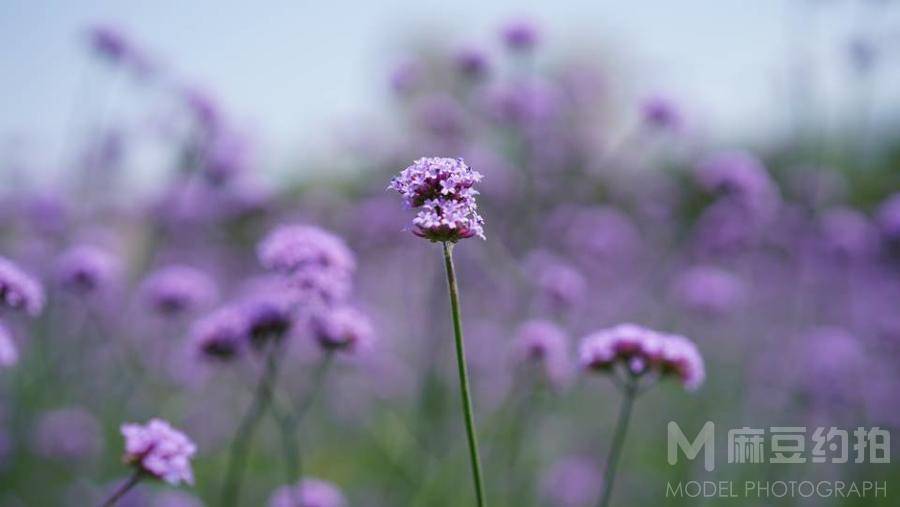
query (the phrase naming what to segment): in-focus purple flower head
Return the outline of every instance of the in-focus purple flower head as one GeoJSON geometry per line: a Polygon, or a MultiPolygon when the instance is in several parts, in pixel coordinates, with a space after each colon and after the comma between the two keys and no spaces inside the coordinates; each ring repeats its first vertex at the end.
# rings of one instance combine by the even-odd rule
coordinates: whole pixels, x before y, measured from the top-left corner
{"type": "Polygon", "coordinates": [[[509,21],[500,28],[501,36],[504,43],[509,49],[516,51],[530,51],[537,45],[540,39],[539,29],[536,23],[530,19],[520,18],[509,21]]]}
{"type": "Polygon", "coordinates": [[[702,265],[692,267],[686,270],[678,276],[673,285],[673,293],[678,302],[686,309],[710,317],[716,317],[725,315],[732,311],[742,300],[744,293],[744,287],[741,281],[728,271],[712,266],[702,265]]]}
{"type": "Polygon", "coordinates": [[[105,289],[114,281],[119,271],[119,265],[116,258],[106,250],[90,245],[77,245],[64,252],[60,257],[57,263],[57,278],[60,285],[65,289],[81,295],[92,293],[105,289]]]}
{"type": "Polygon", "coordinates": [[[154,418],[145,425],[135,424],[125,424],[120,428],[125,440],[125,452],[124,459],[127,464],[134,466],[143,472],[173,485],[182,483],[193,484],[193,472],[191,466],[191,460],[196,452],[196,446],[185,434],[172,427],[168,422],[154,418]]]}
{"type": "Polygon", "coordinates": [[[7,327],[0,321],[0,368],[4,368],[13,366],[18,362],[19,354],[12,336],[7,327]]]}
{"type": "Polygon", "coordinates": [[[352,278],[356,268],[356,261],[352,252],[341,238],[318,227],[305,225],[282,225],[270,232],[258,245],[257,254],[261,264],[264,268],[283,274],[296,292],[300,302],[320,302],[330,304],[338,303],[346,299],[352,287],[352,278]]]}
{"type": "Polygon", "coordinates": [[[36,316],[43,310],[45,299],[43,288],[39,282],[26,273],[10,260],[0,256],[0,305],[15,310],[21,311],[30,316],[36,316]]]}
{"type": "Polygon", "coordinates": [[[268,507],[347,507],[348,503],[340,489],[331,482],[311,477],[307,477],[294,486],[284,486],[275,491],[268,503],[268,507]]]}
{"type": "Polygon", "coordinates": [[[37,452],[46,458],[68,460],[74,460],[90,458],[97,455],[101,451],[103,444],[101,426],[93,415],[82,408],[75,407],[53,410],[45,413],[38,422],[34,437],[34,444],[37,452]]]}
{"type": "Polygon", "coordinates": [[[478,213],[475,197],[479,193],[472,187],[482,179],[482,175],[471,169],[462,158],[427,157],[418,159],[392,180],[388,188],[395,190],[401,194],[406,205],[410,208],[419,210],[413,221],[412,232],[416,235],[433,241],[456,242],[462,239],[477,236],[484,239],[483,225],[484,221],[478,213]]]}
{"type": "Polygon", "coordinates": [[[640,106],[640,110],[641,116],[645,124],[654,128],[677,131],[683,126],[683,119],[682,114],[675,102],[667,97],[660,95],[654,95],[644,99],[640,106]]]}
{"type": "Polygon", "coordinates": [[[233,306],[228,306],[219,309],[199,320],[192,326],[191,335],[194,350],[199,353],[200,357],[212,360],[225,362],[238,358],[244,349],[247,341],[247,321],[244,314],[240,309],[233,306]]]}
{"type": "Polygon", "coordinates": [[[164,316],[175,316],[194,311],[210,304],[216,298],[217,292],[215,284],[207,274],[195,268],[181,265],[172,265],[162,268],[152,273],[144,280],[142,288],[145,299],[153,311],[164,316]]]}
{"type": "Polygon", "coordinates": [[[581,365],[585,370],[600,371],[610,371],[619,364],[630,374],[637,377],[650,373],[655,373],[662,376],[671,375],[677,377],[688,390],[694,390],[700,386],[705,378],[705,368],[703,359],[694,343],[682,336],[665,334],[633,324],[621,324],[614,327],[595,332],[582,339],[579,355],[581,365]]]}
{"type": "Polygon", "coordinates": [[[517,330],[514,343],[514,359],[518,364],[537,365],[542,369],[547,381],[554,387],[558,387],[565,383],[570,372],[568,350],[568,340],[564,331],[551,321],[541,320],[533,320],[523,323],[517,330]]]}
{"type": "Polygon", "coordinates": [[[373,327],[368,317],[360,311],[350,306],[339,307],[326,309],[314,315],[311,325],[314,336],[321,347],[326,350],[344,351],[350,353],[364,352],[370,350],[374,343],[375,335],[373,327]]]}

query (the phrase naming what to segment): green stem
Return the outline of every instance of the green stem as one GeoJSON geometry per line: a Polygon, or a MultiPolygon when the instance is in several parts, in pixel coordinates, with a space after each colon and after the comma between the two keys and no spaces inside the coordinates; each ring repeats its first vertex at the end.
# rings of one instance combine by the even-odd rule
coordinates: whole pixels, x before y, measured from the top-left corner
{"type": "Polygon", "coordinates": [[[134,474],[124,483],[114,491],[111,495],[100,507],[112,507],[129,491],[140,482],[143,477],[143,474],[141,470],[136,470],[134,474]]]}
{"type": "Polygon", "coordinates": [[[261,377],[252,403],[242,420],[230,449],[229,463],[222,493],[222,505],[226,507],[232,507],[239,504],[239,496],[249,448],[255,430],[272,400],[281,352],[278,343],[271,343],[267,355],[265,368],[261,377]]]}
{"type": "Polygon", "coordinates": [[[618,418],[614,432],[613,441],[607,456],[606,467],[604,472],[603,493],[598,507],[607,507],[611,498],[618,462],[622,451],[632,409],[634,400],[637,394],[637,387],[632,379],[628,379],[623,387],[623,397],[618,418]]]}
{"type": "Polygon", "coordinates": [[[451,306],[451,314],[453,323],[456,349],[456,355],[464,416],[467,434],[471,465],[478,507],[486,507],[477,438],[475,428],[467,367],[465,358],[457,282],[452,257],[452,243],[443,242],[443,249],[451,306]]]}

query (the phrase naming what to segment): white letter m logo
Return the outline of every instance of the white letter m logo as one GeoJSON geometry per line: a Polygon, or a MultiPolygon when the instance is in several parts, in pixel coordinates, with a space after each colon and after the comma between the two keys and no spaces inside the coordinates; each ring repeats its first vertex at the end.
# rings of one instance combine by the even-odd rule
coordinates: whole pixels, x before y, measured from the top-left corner
{"type": "Polygon", "coordinates": [[[704,451],[704,467],[706,471],[713,472],[715,459],[714,452],[715,447],[714,438],[715,429],[713,421],[707,421],[693,442],[689,442],[687,438],[675,421],[669,421],[667,428],[667,442],[668,446],[667,459],[669,465],[676,465],[678,461],[677,449],[680,448],[689,460],[694,460],[702,448],[704,451]]]}

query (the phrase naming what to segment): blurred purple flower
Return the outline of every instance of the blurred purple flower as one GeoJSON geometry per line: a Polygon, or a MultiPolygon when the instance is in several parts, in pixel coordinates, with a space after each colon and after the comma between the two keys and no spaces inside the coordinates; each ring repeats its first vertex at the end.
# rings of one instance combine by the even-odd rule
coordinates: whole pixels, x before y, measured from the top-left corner
{"type": "Polygon", "coordinates": [[[525,263],[525,267],[533,276],[533,280],[543,296],[554,310],[570,307],[582,299],[587,290],[587,282],[582,273],[573,266],[550,254],[543,252],[535,252],[529,256],[525,263]]]}
{"type": "Polygon", "coordinates": [[[465,132],[465,112],[461,105],[452,96],[441,94],[431,94],[419,98],[415,104],[415,114],[417,122],[421,127],[435,137],[441,140],[452,141],[458,140],[465,132]]]}
{"type": "Polygon", "coordinates": [[[249,162],[251,145],[249,138],[229,130],[225,130],[216,134],[209,142],[204,151],[202,165],[202,173],[212,185],[221,185],[232,180],[246,170],[249,162]]]}
{"type": "Polygon", "coordinates": [[[88,34],[91,47],[98,55],[115,63],[121,62],[128,54],[131,50],[130,44],[124,33],[117,28],[109,25],[99,25],[90,29],[88,34]]]}
{"type": "Polygon", "coordinates": [[[268,503],[268,507],[347,507],[347,501],[339,488],[331,482],[310,477],[302,479],[297,486],[284,486],[275,491],[268,503]]]}
{"type": "Polygon", "coordinates": [[[217,291],[214,283],[210,277],[203,272],[195,268],[181,265],[171,265],[160,269],[150,274],[144,281],[142,285],[142,291],[145,299],[152,310],[159,314],[170,317],[194,311],[211,304],[216,297],[217,291]]]}
{"type": "Polygon", "coordinates": [[[0,305],[4,305],[13,310],[21,311],[33,317],[38,315],[42,311],[45,300],[44,291],[41,285],[33,278],[20,269],[17,265],[4,257],[0,257],[0,305]]]}
{"type": "Polygon", "coordinates": [[[117,276],[119,269],[118,261],[108,252],[100,248],[89,245],[79,245],[66,250],[60,257],[56,265],[57,278],[61,286],[65,289],[81,295],[92,293],[107,288],[117,276]]]}
{"type": "Polygon", "coordinates": [[[568,340],[565,332],[553,322],[544,320],[533,320],[524,323],[519,327],[515,335],[514,346],[514,359],[518,364],[535,365],[539,366],[551,386],[560,387],[567,381],[570,370],[568,350],[568,340]]]}
{"type": "Polygon", "coordinates": [[[886,198],[879,207],[877,213],[877,221],[882,234],[887,240],[893,242],[900,241],[900,191],[886,198]]]}
{"type": "Polygon", "coordinates": [[[460,73],[467,78],[472,79],[479,79],[485,77],[490,70],[488,58],[484,51],[473,47],[465,47],[459,49],[454,56],[454,60],[456,67],[460,73]]]}
{"type": "Polygon", "coordinates": [[[194,348],[202,357],[220,361],[230,361],[239,356],[245,347],[247,339],[247,323],[244,313],[234,307],[229,306],[218,310],[196,322],[193,326],[191,332],[194,348]]]}
{"type": "Polygon", "coordinates": [[[820,218],[819,225],[824,247],[827,253],[843,259],[857,259],[870,257],[878,251],[879,243],[878,230],[863,213],[848,207],[835,207],[824,212],[820,218]]]}
{"type": "Polygon", "coordinates": [[[760,160],[747,152],[736,151],[718,153],[706,158],[697,165],[695,174],[698,184],[706,191],[728,197],[756,212],[767,214],[772,213],[778,201],[779,193],[777,186],[760,160]]]}
{"type": "Polygon", "coordinates": [[[223,115],[218,102],[211,94],[199,88],[192,87],[188,87],[182,90],[182,96],[184,103],[197,125],[202,128],[208,133],[216,133],[220,128],[223,121],[223,115]]]}
{"type": "Polygon", "coordinates": [[[285,294],[271,293],[260,293],[249,298],[240,304],[246,325],[246,330],[251,344],[257,349],[261,348],[269,341],[278,341],[287,335],[293,325],[292,308],[292,302],[285,294]]]}
{"type": "Polygon", "coordinates": [[[556,210],[548,219],[546,228],[549,234],[559,237],[561,241],[573,258],[583,260],[586,265],[601,267],[609,267],[633,258],[639,250],[641,243],[640,233],[630,217],[615,207],[609,206],[577,207],[565,206],[556,210]]]}
{"type": "Polygon", "coordinates": [[[649,372],[655,372],[661,375],[671,374],[679,378],[687,390],[694,390],[701,385],[705,377],[705,369],[703,359],[694,343],[682,336],[665,334],[633,324],[621,324],[615,327],[595,332],[582,339],[579,355],[582,367],[587,370],[607,371],[619,364],[625,367],[631,375],[641,376],[649,372]]]}
{"type": "Polygon", "coordinates": [[[477,236],[484,239],[483,226],[483,218],[478,214],[475,196],[479,193],[472,187],[482,179],[482,175],[472,169],[461,159],[432,157],[418,159],[392,180],[388,188],[395,190],[401,194],[407,207],[419,210],[413,221],[412,231],[415,235],[434,241],[456,242],[461,239],[477,236]]]}
{"type": "Polygon", "coordinates": [[[725,315],[732,311],[741,302],[744,292],[744,287],[740,280],[728,271],[712,266],[693,266],[678,276],[673,285],[673,292],[679,303],[687,309],[700,314],[713,317],[725,315]]]}
{"type": "Polygon", "coordinates": [[[590,458],[576,455],[570,455],[554,463],[545,474],[541,482],[541,489],[542,495],[549,503],[549,507],[586,507],[593,506],[597,501],[602,490],[602,474],[599,467],[590,458]]]}
{"type": "Polygon", "coordinates": [[[424,71],[422,63],[416,60],[408,60],[398,63],[390,75],[390,84],[393,91],[399,95],[404,96],[412,94],[419,86],[423,78],[424,71]]]}
{"type": "Polygon", "coordinates": [[[530,51],[537,45],[540,39],[540,35],[538,27],[533,21],[526,19],[515,19],[506,23],[500,30],[502,39],[506,46],[510,49],[516,51],[530,51]]]}
{"type": "Polygon", "coordinates": [[[0,368],[10,367],[15,365],[18,361],[19,355],[14,341],[12,335],[4,324],[0,321],[0,368]]]}
{"type": "Polygon", "coordinates": [[[641,117],[646,125],[654,128],[677,131],[682,127],[683,121],[682,113],[678,108],[675,102],[668,98],[661,95],[654,95],[643,100],[640,106],[641,117]]]}
{"type": "Polygon", "coordinates": [[[54,410],[45,413],[38,422],[34,437],[34,442],[37,453],[47,458],[67,460],[76,460],[94,457],[102,450],[103,443],[101,426],[94,416],[83,408],[75,407],[54,410]]]}
{"type": "Polygon", "coordinates": [[[498,122],[523,128],[529,127],[534,128],[545,126],[559,116],[562,106],[562,96],[559,90],[550,83],[536,79],[502,84],[486,89],[484,99],[486,109],[491,118],[498,122]]]}
{"type": "Polygon", "coordinates": [[[125,462],[134,466],[143,472],[173,485],[177,485],[182,482],[193,484],[193,474],[190,461],[196,452],[196,446],[185,434],[175,429],[167,422],[160,419],[151,419],[146,425],[132,424],[125,424],[120,428],[125,440],[125,462]]]}
{"type": "Polygon", "coordinates": [[[261,264],[267,269],[286,275],[290,284],[297,291],[300,302],[323,302],[329,304],[341,302],[348,296],[352,286],[352,277],[356,268],[356,262],[353,254],[342,239],[331,233],[315,226],[299,225],[282,225],[270,232],[258,245],[257,254],[261,264]]]}
{"type": "Polygon", "coordinates": [[[368,317],[357,309],[347,306],[327,309],[318,313],[314,316],[311,324],[314,336],[321,347],[326,350],[344,351],[352,353],[369,351],[374,343],[375,336],[373,327],[368,317]]]}

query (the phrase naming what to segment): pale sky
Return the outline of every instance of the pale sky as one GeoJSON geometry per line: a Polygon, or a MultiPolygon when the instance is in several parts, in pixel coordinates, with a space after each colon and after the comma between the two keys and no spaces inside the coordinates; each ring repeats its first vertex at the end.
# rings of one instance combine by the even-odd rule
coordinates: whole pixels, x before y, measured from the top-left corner
{"type": "Polygon", "coordinates": [[[845,60],[847,42],[854,34],[874,30],[890,36],[875,100],[882,110],[900,104],[897,45],[897,2],[869,0],[654,0],[640,1],[584,0],[541,2],[459,0],[455,1],[413,0],[303,2],[298,0],[242,2],[158,0],[151,2],[85,0],[81,1],[0,0],[0,139],[31,148],[37,165],[52,163],[41,155],[60,146],[85,72],[86,58],[82,39],[85,28],[100,21],[121,26],[181,74],[214,90],[231,112],[257,129],[270,162],[288,162],[311,150],[341,121],[382,110],[386,101],[385,76],[405,43],[416,33],[439,33],[451,43],[475,40],[493,44],[496,27],[511,16],[528,15],[544,24],[546,50],[561,53],[584,42],[614,55],[631,73],[637,90],[664,91],[686,102],[709,130],[726,139],[757,139],[784,127],[786,68],[798,49],[813,56],[808,77],[816,83],[816,107],[826,117],[840,117],[854,100],[845,60]],[[878,15],[867,14],[862,5],[886,4],[878,15]]]}

